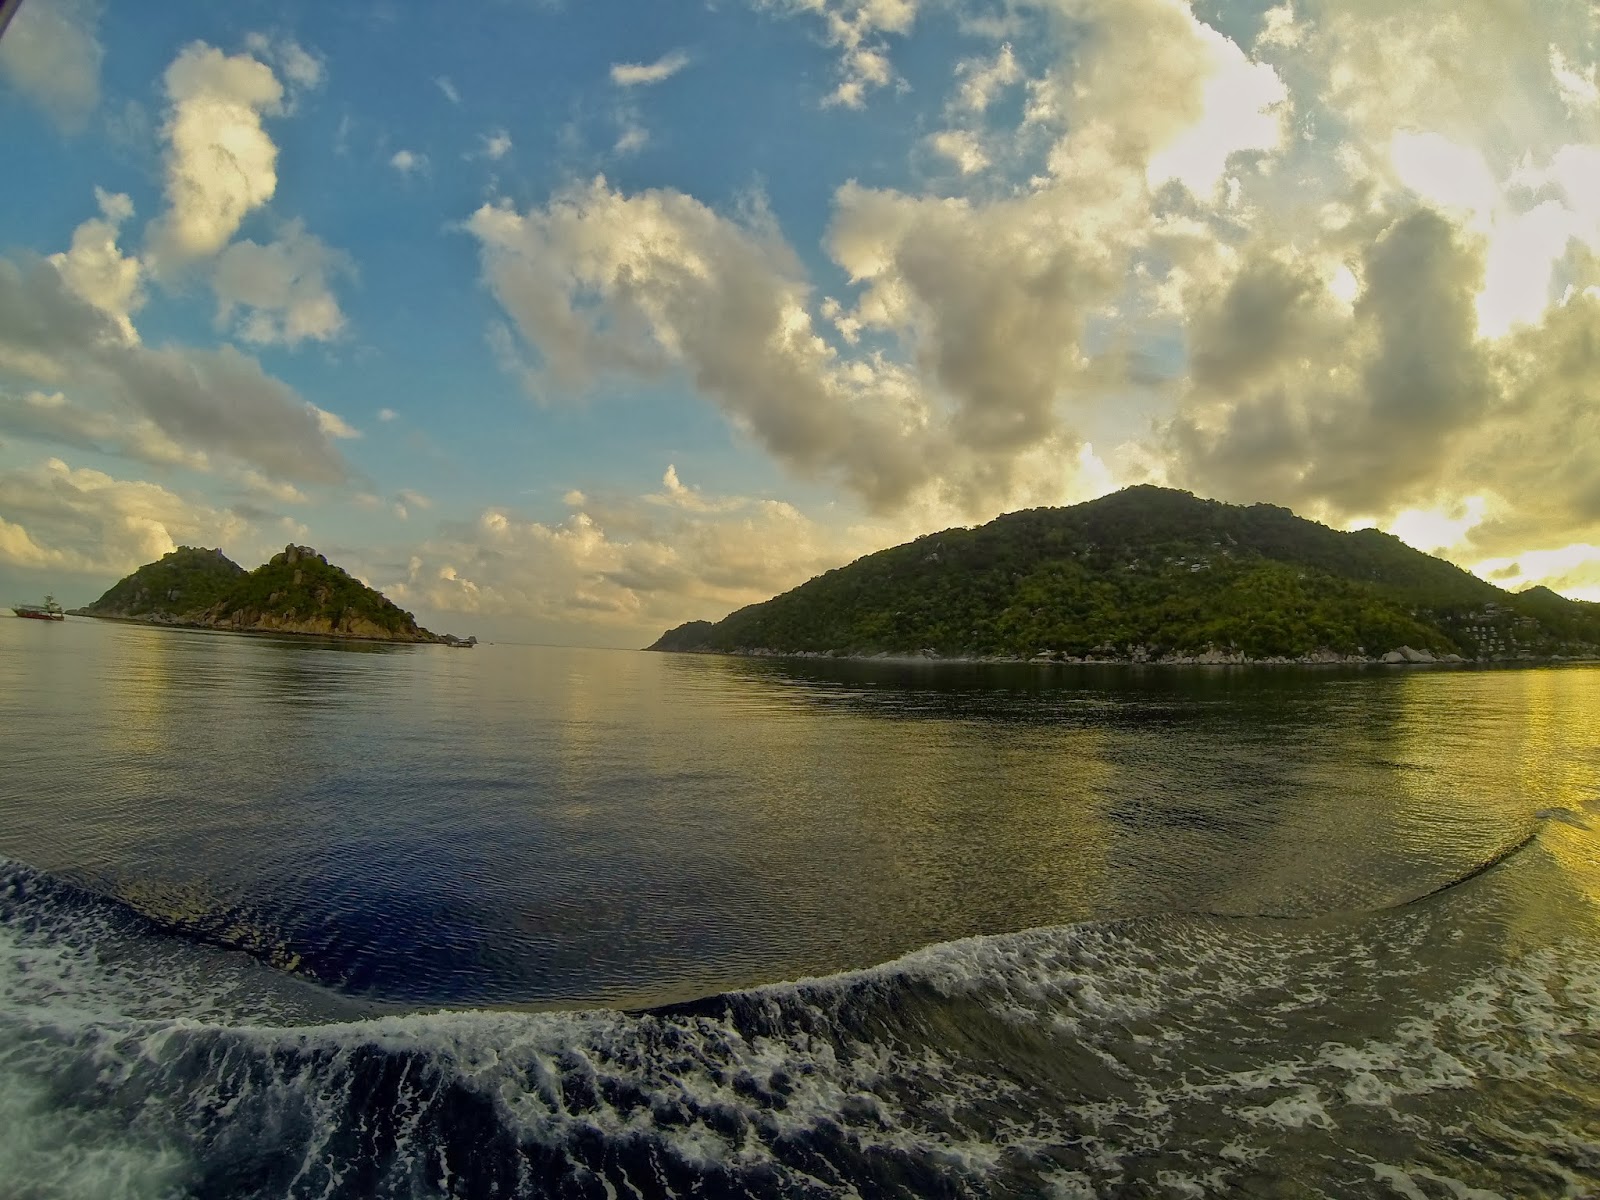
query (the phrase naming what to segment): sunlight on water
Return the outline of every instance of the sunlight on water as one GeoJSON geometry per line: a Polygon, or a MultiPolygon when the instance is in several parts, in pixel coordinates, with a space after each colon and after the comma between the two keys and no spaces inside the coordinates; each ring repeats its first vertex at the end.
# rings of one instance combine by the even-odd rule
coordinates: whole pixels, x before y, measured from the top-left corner
{"type": "Polygon", "coordinates": [[[69,624],[39,653],[0,626],[0,726],[13,770],[0,785],[0,1167],[27,1195],[670,1195],[1277,1196],[1290,1178],[1330,1195],[1584,1194],[1600,1185],[1600,957],[1596,944],[1600,671],[1126,671],[723,660],[514,647],[353,653],[326,645],[69,624]],[[565,1005],[660,1006],[644,1012],[548,1010],[565,1005]]]}

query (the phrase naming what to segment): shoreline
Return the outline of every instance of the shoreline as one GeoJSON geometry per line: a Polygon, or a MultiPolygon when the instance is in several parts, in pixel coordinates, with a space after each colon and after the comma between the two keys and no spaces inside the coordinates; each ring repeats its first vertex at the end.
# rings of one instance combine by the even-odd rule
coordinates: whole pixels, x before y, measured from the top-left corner
{"type": "Polygon", "coordinates": [[[1257,666],[1318,667],[1365,666],[1432,667],[1532,666],[1600,663],[1600,655],[1505,655],[1470,659],[1456,654],[1437,656],[1405,646],[1381,656],[1339,654],[1329,651],[1294,657],[1282,656],[1253,657],[1212,651],[1198,655],[1128,656],[1087,655],[1083,656],[945,655],[934,652],[851,654],[823,651],[779,651],[762,648],[727,650],[695,649],[658,649],[648,646],[644,652],[747,658],[765,658],[880,663],[888,665],[997,665],[1051,667],[1084,666],[1218,667],[1257,666]]]}
{"type": "Polygon", "coordinates": [[[66,616],[86,619],[155,628],[212,632],[253,636],[282,636],[387,645],[429,645],[452,646],[442,637],[435,635],[425,639],[373,637],[368,635],[265,627],[236,627],[170,619],[156,620],[135,616],[124,616],[84,612],[80,610],[67,610],[66,616]]]}

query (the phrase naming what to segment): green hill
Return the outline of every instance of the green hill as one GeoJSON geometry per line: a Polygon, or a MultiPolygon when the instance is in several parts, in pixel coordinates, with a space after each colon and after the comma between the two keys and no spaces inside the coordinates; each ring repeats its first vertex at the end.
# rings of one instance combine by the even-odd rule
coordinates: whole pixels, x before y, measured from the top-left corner
{"type": "Polygon", "coordinates": [[[121,580],[94,603],[74,612],[81,615],[166,624],[261,632],[282,632],[391,641],[457,642],[417,626],[414,617],[308,547],[290,545],[267,563],[248,572],[217,551],[182,547],[121,580]]]}
{"type": "Polygon", "coordinates": [[[441,639],[416,624],[414,617],[307,546],[289,545],[269,562],[241,576],[203,615],[206,624],[240,630],[268,630],[404,641],[436,641],[441,639]]]}
{"type": "Polygon", "coordinates": [[[1403,646],[1437,655],[1486,658],[1595,653],[1600,644],[1600,605],[1571,601],[1539,588],[1517,597],[1377,530],[1339,532],[1272,505],[1234,506],[1167,489],[1141,485],[1071,508],[1039,509],[1007,514],[981,527],[950,529],[868,556],[715,623],[691,622],[664,634],[650,649],[687,651],[1036,657],[1168,658],[1215,654],[1261,658],[1327,655],[1378,656],[1403,646]]]}
{"type": "Polygon", "coordinates": [[[164,617],[174,619],[196,616],[217,603],[232,585],[245,574],[244,569],[217,550],[183,546],[167,554],[156,562],[145,565],[113,586],[98,599],[78,612],[84,615],[126,618],[164,617]]]}

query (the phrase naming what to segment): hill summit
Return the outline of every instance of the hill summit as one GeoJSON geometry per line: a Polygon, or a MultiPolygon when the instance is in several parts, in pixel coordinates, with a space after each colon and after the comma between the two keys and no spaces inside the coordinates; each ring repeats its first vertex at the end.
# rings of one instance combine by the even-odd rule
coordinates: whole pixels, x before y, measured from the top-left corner
{"type": "Polygon", "coordinates": [[[217,550],[182,547],[126,577],[77,614],[150,623],[259,632],[280,632],[385,641],[434,642],[449,641],[417,625],[413,616],[309,547],[291,544],[265,564],[247,572],[217,550]]]}
{"type": "Polygon", "coordinates": [[[1333,661],[1383,658],[1492,660],[1600,654],[1600,605],[1573,601],[1540,587],[1516,596],[1378,530],[1337,531],[1273,505],[1236,506],[1161,487],[1137,486],[1076,506],[1013,512],[979,527],[949,529],[870,555],[716,622],[692,621],[667,632],[649,649],[698,652],[1136,661],[1333,661]]]}
{"type": "Polygon", "coordinates": [[[219,550],[180,546],[153,563],[146,564],[114,585],[92,604],[76,611],[80,614],[128,619],[171,619],[198,615],[219,601],[231,586],[247,572],[219,550]]]}

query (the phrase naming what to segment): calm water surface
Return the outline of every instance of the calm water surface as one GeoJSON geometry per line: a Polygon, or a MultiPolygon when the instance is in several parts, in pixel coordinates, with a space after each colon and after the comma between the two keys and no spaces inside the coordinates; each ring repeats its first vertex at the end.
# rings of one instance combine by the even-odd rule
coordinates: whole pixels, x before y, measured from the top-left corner
{"type": "Polygon", "coordinates": [[[461,651],[249,638],[70,621],[0,625],[0,1177],[37,1196],[991,1195],[1580,1196],[1600,1193],[1600,865],[1600,670],[1169,670],[824,663],[497,646],[461,651]]]}

